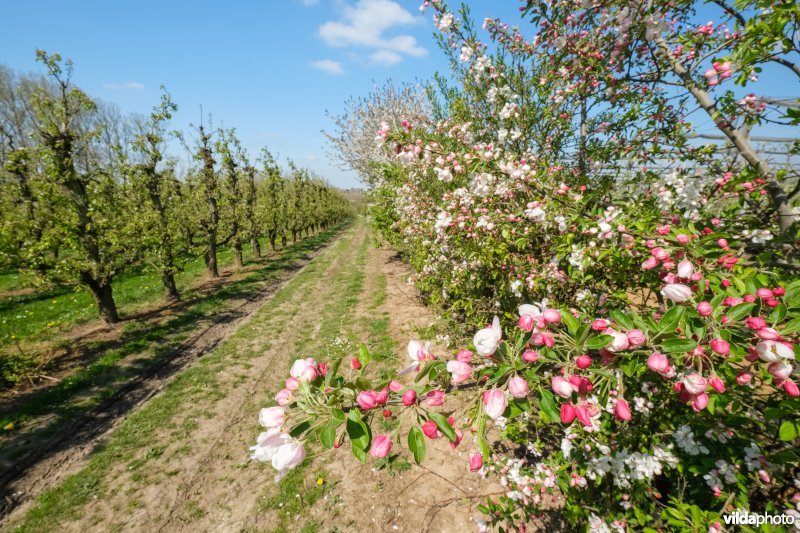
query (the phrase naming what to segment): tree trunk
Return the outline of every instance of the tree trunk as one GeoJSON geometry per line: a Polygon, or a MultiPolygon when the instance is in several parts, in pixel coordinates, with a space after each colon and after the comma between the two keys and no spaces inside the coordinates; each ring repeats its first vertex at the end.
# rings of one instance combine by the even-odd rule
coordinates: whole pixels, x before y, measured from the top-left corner
{"type": "Polygon", "coordinates": [[[281,239],[282,247],[285,248],[287,244],[287,237],[286,233],[284,233],[281,235],[281,239]]]}
{"type": "Polygon", "coordinates": [[[235,268],[240,269],[243,267],[242,247],[241,243],[237,242],[233,245],[234,251],[234,264],[235,268]]]}
{"type": "Polygon", "coordinates": [[[209,276],[214,277],[219,277],[219,274],[217,260],[217,255],[216,251],[217,245],[215,240],[211,240],[208,244],[205,256],[206,270],[209,276]]]}
{"type": "Polygon", "coordinates": [[[293,229],[292,232],[292,242],[295,243],[297,242],[297,230],[293,229]]]}
{"type": "Polygon", "coordinates": [[[120,321],[115,302],[113,298],[113,292],[111,284],[108,282],[101,283],[96,280],[88,273],[83,273],[81,277],[83,282],[91,291],[95,299],[100,315],[107,324],[114,324],[120,321]]]}
{"type": "Polygon", "coordinates": [[[256,259],[260,259],[262,257],[261,254],[261,249],[260,244],[257,238],[253,238],[251,241],[253,254],[256,259]]]}
{"type": "Polygon", "coordinates": [[[162,274],[162,283],[165,289],[166,297],[168,300],[175,301],[179,300],[180,296],[175,283],[174,274],[170,271],[163,271],[162,274]]]}
{"type": "Polygon", "coordinates": [[[277,232],[273,231],[272,230],[269,234],[269,240],[272,252],[276,251],[276,244],[277,232]]]}

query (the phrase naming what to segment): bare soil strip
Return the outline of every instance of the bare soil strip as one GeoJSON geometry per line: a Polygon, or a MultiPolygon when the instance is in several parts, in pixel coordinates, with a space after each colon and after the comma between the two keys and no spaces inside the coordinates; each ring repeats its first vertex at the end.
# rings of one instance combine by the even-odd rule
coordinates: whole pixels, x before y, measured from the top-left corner
{"type": "Polygon", "coordinates": [[[277,292],[302,271],[305,266],[326,249],[328,245],[305,255],[271,279],[269,284],[253,296],[245,298],[243,302],[218,314],[155,364],[119,387],[114,394],[106,398],[71,424],[66,435],[60,431],[16,459],[12,465],[0,473],[0,529],[27,510],[33,498],[60,482],[65,476],[73,472],[97,446],[99,442],[124,420],[128,413],[158,393],[174,374],[212,350],[236,331],[277,292]]]}

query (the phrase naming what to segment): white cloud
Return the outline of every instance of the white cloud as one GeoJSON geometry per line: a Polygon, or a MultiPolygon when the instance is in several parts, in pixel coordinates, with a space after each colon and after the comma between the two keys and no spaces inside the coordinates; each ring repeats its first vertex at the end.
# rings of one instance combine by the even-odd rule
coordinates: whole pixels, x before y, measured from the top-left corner
{"type": "Polygon", "coordinates": [[[402,61],[402,56],[399,54],[390,50],[383,49],[375,52],[370,55],[370,61],[374,64],[385,66],[389,66],[393,65],[402,61]]]}
{"type": "Polygon", "coordinates": [[[345,73],[340,63],[332,60],[326,59],[322,59],[324,60],[319,60],[312,63],[312,66],[327,73],[335,75],[340,75],[345,73]]]}
{"type": "Polygon", "coordinates": [[[104,84],[104,88],[111,90],[129,90],[140,91],[145,89],[145,86],[141,83],[133,81],[118,83],[108,83],[104,84]]]}
{"type": "Polygon", "coordinates": [[[402,60],[402,54],[418,57],[428,54],[426,49],[418,45],[416,38],[412,35],[404,34],[390,36],[384,34],[394,28],[418,24],[421,20],[392,0],[360,0],[353,6],[345,6],[341,21],[328,21],[319,27],[319,35],[327,45],[339,48],[352,47],[362,47],[378,49],[369,56],[373,63],[385,65],[394,64],[402,60]]]}

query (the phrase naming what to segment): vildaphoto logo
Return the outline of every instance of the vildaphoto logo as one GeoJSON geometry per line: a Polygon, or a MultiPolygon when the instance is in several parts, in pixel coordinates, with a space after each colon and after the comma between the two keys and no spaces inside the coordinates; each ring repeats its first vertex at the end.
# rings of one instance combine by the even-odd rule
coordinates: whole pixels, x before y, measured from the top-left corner
{"type": "Polygon", "coordinates": [[[774,525],[795,525],[795,517],[790,514],[780,514],[752,513],[748,511],[736,511],[738,512],[722,515],[726,525],[752,525],[759,526],[767,524],[774,525]]]}

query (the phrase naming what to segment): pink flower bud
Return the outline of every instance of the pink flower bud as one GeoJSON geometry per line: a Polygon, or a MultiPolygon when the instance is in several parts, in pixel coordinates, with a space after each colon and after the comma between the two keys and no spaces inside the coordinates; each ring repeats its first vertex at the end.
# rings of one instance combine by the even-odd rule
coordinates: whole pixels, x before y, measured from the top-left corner
{"type": "Polygon", "coordinates": [[[559,311],[551,308],[552,309],[547,309],[543,312],[543,316],[546,322],[551,323],[557,323],[561,322],[561,316],[559,311]]]}
{"type": "Polygon", "coordinates": [[[662,374],[668,372],[670,368],[670,364],[668,359],[666,355],[657,352],[651,354],[648,358],[646,363],[649,369],[655,372],[662,374]]]}
{"type": "Polygon", "coordinates": [[[745,323],[747,327],[754,330],[758,330],[762,328],[766,327],[766,322],[764,318],[760,317],[749,317],[745,319],[745,323]]]}
{"type": "Polygon", "coordinates": [[[708,317],[713,313],[713,309],[710,303],[706,301],[703,301],[697,304],[697,310],[698,314],[702,317],[708,317]]]}
{"type": "Polygon", "coordinates": [[[703,377],[695,372],[684,377],[682,381],[685,389],[689,393],[693,395],[697,395],[705,392],[707,385],[707,380],[703,377]]]}
{"type": "Polygon", "coordinates": [[[296,390],[299,386],[299,382],[296,378],[292,377],[290,377],[285,380],[285,388],[290,391],[292,391],[296,390]]]}
{"type": "Polygon", "coordinates": [[[592,422],[587,408],[583,405],[579,405],[575,410],[576,416],[583,425],[588,427],[592,426],[592,422]]]}
{"type": "Polygon", "coordinates": [[[457,356],[457,360],[463,363],[469,364],[472,360],[474,353],[469,350],[463,349],[458,352],[457,356]]]}
{"type": "Polygon", "coordinates": [[[794,369],[794,365],[785,361],[778,361],[769,364],[768,368],[768,372],[777,380],[784,380],[788,379],[791,375],[794,369]]]}
{"type": "Polygon", "coordinates": [[[677,270],[677,276],[684,279],[687,279],[691,277],[694,271],[693,264],[689,261],[685,259],[678,263],[677,270]]]}
{"type": "Polygon", "coordinates": [[[525,350],[522,355],[522,360],[526,362],[527,363],[533,363],[537,361],[539,357],[539,355],[537,351],[531,350],[525,350]]]}
{"type": "Polygon", "coordinates": [[[770,483],[770,477],[768,473],[763,469],[759,469],[757,473],[758,473],[759,478],[765,483],[770,483]]]}
{"type": "Polygon", "coordinates": [[[570,424],[575,419],[576,415],[576,411],[574,406],[570,403],[566,403],[561,406],[560,413],[560,418],[563,424],[570,424]]]}
{"type": "Polygon", "coordinates": [[[697,412],[701,411],[707,407],[709,400],[709,396],[705,393],[694,395],[694,396],[691,402],[691,406],[694,411],[697,412]]]}
{"type": "Polygon", "coordinates": [[[508,384],[508,390],[511,395],[515,398],[519,399],[527,397],[529,393],[529,386],[527,381],[520,377],[516,376],[509,379],[508,384]]]}
{"type": "Polygon", "coordinates": [[[484,409],[488,416],[493,419],[500,418],[507,407],[507,400],[502,390],[498,389],[490,389],[485,391],[484,392],[483,397],[484,409]]]}
{"type": "Polygon", "coordinates": [[[352,358],[351,361],[351,366],[353,369],[357,370],[361,369],[362,365],[358,359],[359,358],[352,358]]]}
{"type": "Polygon", "coordinates": [[[606,320],[602,319],[597,319],[592,322],[591,329],[595,331],[603,331],[607,329],[608,327],[608,323],[606,320]]]}
{"type": "Polygon", "coordinates": [[[780,335],[774,328],[765,327],[758,330],[756,334],[760,339],[765,340],[776,340],[780,338],[780,335]]]}
{"type": "Polygon", "coordinates": [[[737,384],[738,384],[742,386],[746,385],[751,381],[752,377],[750,373],[746,371],[743,371],[738,374],[736,378],[737,384]]]}
{"type": "Polygon", "coordinates": [[[291,391],[287,389],[283,389],[276,395],[275,399],[279,406],[285,406],[289,405],[292,401],[293,397],[291,391]]]}
{"type": "Polygon", "coordinates": [[[783,385],[785,392],[791,397],[796,397],[800,396],[800,390],[794,382],[790,380],[786,380],[783,385]]]}
{"type": "Polygon", "coordinates": [[[356,398],[356,402],[362,409],[367,410],[375,408],[378,404],[377,397],[377,393],[373,391],[361,391],[356,398]]]}
{"type": "Polygon", "coordinates": [[[402,402],[404,406],[410,406],[416,403],[417,396],[417,392],[413,389],[409,389],[403,394],[402,398],[402,402]]]}
{"type": "Polygon", "coordinates": [[[676,239],[679,243],[683,245],[687,244],[690,240],[690,237],[684,234],[677,234],[676,239]]]}
{"type": "Polygon", "coordinates": [[[770,289],[766,288],[761,288],[756,291],[756,296],[761,299],[769,299],[773,297],[773,293],[770,289]]]}
{"type": "Polygon", "coordinates": [[[562,377],[558,376],[553,376],[551,382],[551,387],[554,393],[564,398],[570,398],[573,392],[573,385],[567,380],[562,377]]]}
{"type": "Polygon", "coordinates": [[[421,428],[424,435],[430,439],[435,439],[439,438],[440,434],[437,426],[434,421],[429,419],[429,420],[422,424],[421,428]]]}
{"type": "Polygon", "coordinates": [[[388,399],[388,389],[385,388],[376,394],[376,401],[378,405],[384,405],[387,403],[388,399]]]}
{"type": "Polygon", "coordinates": [[[377,435],[373,440],[372,445],[370,451],[370,455],[376,458],[383,458],[387,456],[391,448],[392,443],[390,439],[387,435],[377,435]]]}
{"type": "Polygon", "coordinates": [[[430,406],[440,406],[443,404],[445,395],[444,391],[437,389],[438,390],[433,390],[427,393],[426,399],[426,403],[430,406]]]}
{"type": "Polygon", "coordinates": [[[726,341],[722,339],[717,338],[710,341],[710,346],[712,350],[721,355],[728,355],[730,352],[730,344],[726,341]]]}
{"type": "Polygon", "coordinates": [[[641,346],[645,341],[645,335],[640,329],[634,329],[627,332],[627,338],[631,347],[634,348],[641,346]]]}
{"type": "Polygon", "coordinates": [[[651,250],[651,255],[655,258],[660,261],[664,261],[670,258],[669,253],[661,247],[657,247],[652,249],[651,250]]]}
{"type": "Polygon", "coordinates": [[[719,377],[715,376],[708,381],[713,389],[720,394],[725,392],[725,384],[719,377]]]}
{"type": "Polygon", "coordinates": [[[644,261],[640,267],[644,270],[651,270],[654,268],[658,266],[658,260],[654,257],[650,257],[644,261]]]}
{"type": "Polygon", "coordinates": [[[590,356],[584,354],[576,357],[576,365],[581,369],[585,369],[592,365],[592,360],[590,356]]]}
{"type": "Polygon", "coordinates": [[[471,472],[476,472],[480,470],[483,464],[483,458],[481,453],[476,451],[469,454],[469,468],[471,472]]]}
{"type": "Polygon", "coordinates": [[[534,324],[534,318],[529,315],[523,315],[519,318],[517,326],[523,331],[528,332],[532,331],[534,324]]]}
{"type": "Polygon", "coordinates": [[[632,416],[629,405],[627,401],[623,399],[618,399],[615,405],[614,411],[617,419],[622,421],[626,421],[631,420],[632,416]]]}
{"type": "Polygon", "coordinates": [[[728,246],[728,242],[726,239],[722,238],[721,238],[716,241],[718,246],[719,246],[722,248],[727,248],[728,246]]]}
{"type": "Polygon", "coordinates": [[[661,292],[662,295],[667,299],[677,303],[681,303],[689,299],[692,294],[691,288],[683,284],[672,283],[665,285],[661,292]]]}
{"type": "Polygon", "coordinates": [[[403,389],[403,385],[397,381],[396,380],[392,380],[389,384],[388,389],[392,392],[398,392],[403,389]]]}

